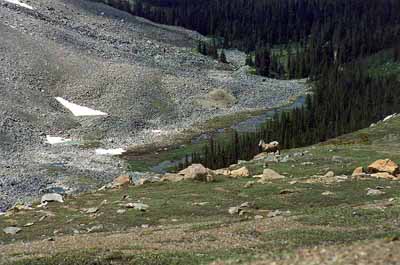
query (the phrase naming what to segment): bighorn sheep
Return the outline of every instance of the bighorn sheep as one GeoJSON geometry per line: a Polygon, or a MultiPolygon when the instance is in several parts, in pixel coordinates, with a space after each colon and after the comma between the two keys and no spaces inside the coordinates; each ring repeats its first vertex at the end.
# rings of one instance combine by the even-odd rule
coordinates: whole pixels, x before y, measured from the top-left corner
{"type": "Polygon", "coordinates": [[[280,149],[279,142],[275,141],[268,143],[270,144],[265,143],[265,141],[264,140],[260,140],[259,145],[262,148],[263,152],[278,154],[279,155],[280,153],[280,149]]]}

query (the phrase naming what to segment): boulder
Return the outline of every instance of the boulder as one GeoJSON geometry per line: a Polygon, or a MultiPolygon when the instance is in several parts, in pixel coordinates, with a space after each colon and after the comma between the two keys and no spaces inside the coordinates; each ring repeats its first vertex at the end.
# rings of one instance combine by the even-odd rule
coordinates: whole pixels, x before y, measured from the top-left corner
{"type": "Polygon", "coordinates": [[[275,171],[271,169],[268,168],[263,170],[262,179],[265,180],[273,180],[282,179],[286,177],[282,175],[281,175],[275,171]]]}
{"type": "Polygon", "coordinates": [[[177,174],[168,173],[164,175],[161,179],[161,181],[165,181],[178,182],[184,180],[185,178],[184,176],[177,174]]]}
{"type": "Polygon", "coordinates": [[[130,176],[126,175],[122,176],[120,176],[113,180],[113,184],[112,182],[113,187],[117,187],[126,186],[131,184],[131,180],[130,176]]]}
{"type": "Polygon", "coordinates": [[[18,227],[7,227],[3,229],[3,232],[7,234],[14,235],[20,232],[22,229],[18,227]]]}
{"type": "Polygon", "coordinates": [[[132,184],[137,185],[142,185],[146,183],[149,183],[156,182],[160,181],[161,175],[157,174],[153,172],[129,172],[128,174],[130,178],[132,184]]]}
{"type": "Polygon", "coordinates": [[[218,170],[214,170],[214,173],[217,175],[230,176],[230,170],[228,169],[216,169],[218,170]]]}
{"type": "Polygon", "coordinates": [[[250,176],[250,172],[249,171],[246,167],[242,167],[236,170],[234,170],[230,172],[230,176],[235,178],[242,177],[248,177],[250,176]]]}
{"type": "Polygon", "coordinates": [[[354,170],[352,174],[353,177],[360,176],[362,176],[364,173],[363,167],[358,167],[355,169],[354,170]]]}
{"type": "Polygon", "coordinates": [[[260,153],[255,156],[254,156],[253,160],[261,160],[265,159],[268,155],[269,154],[265,152],[261,152],[263,153],[260,153]]]}
{"type": "Polygon", "coordinates": [[[392,180],[397,178],[396,177],[386,172],[377,172],[379,173],[371,174],[372,177],[384,179],[388,179],[392,180]]]}
{"type": "Polygon", "coordinates": [[[235,170],[236,167],[237,169],[238,165],[239,164],[231,164],[228,168],[228,170],[233,171],[231,170],[235,170]]]}
{"type": "Polygon", "coordinates": [[[396,163],[389,159],[382,159],[376,161],[370,165],[368,167],[368,172],[371,173],[386,172],[393,175],[400,173],[399,171],[399,167],[396,163]]]}
{"type": "Polygon", "coordinates": [[[213,171],[207,168],[200,164],[192,164],[192,165],[185,169],[179,172],[178,174],[184,176],[185,179],[191,179],[201,181],[210,182],[215,181],[215,175],[213,171]]]}
{"type": "Polygon", "coordinates": [[[48,193],[50,194],[46,194],[42,196],[41,201],[42,204],[48,202],[58,202],[62,203],[64,202],[63,199],[62,195],[55,193],[48,193]]]}
{"type": "Polygon", "coordinates": [[[335,173],[333,171],[329,171],[322,177],[327,178],[331,178],[335,176],[335,173]]]}

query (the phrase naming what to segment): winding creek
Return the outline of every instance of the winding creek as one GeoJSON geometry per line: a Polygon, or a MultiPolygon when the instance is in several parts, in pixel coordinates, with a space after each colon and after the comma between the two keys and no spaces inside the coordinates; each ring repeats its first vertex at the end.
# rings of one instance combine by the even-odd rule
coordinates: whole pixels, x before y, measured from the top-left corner
{"type": "MultiPolygon", "coordinates": [[[[299,97],[293,102],[287,105],[277,108],[267,110],[261,114],[247,119],[243,121],[238,122],[227,128],[220,128],[215,130],[211,132],[207,132],[200,135],[193,137],[191,141],[185,145],[177,148],[185,148],[189,150],[194,146],[204,143],[212,137],[224,137],[225,134],[228,137],[231,132],[235,130],[241,133],[250,132],[254,132],[264,123],[268,120],[272,118],[275,114],[284,111],[288,111],[295,108],[301,107],[305,103],[306,97],[304,95],[299,97]]],[[[185,160],[185,155],[183,155],[178,159],[158,161],[149,167],[150,171],[162,174],[168,171],[168,169],[172,168],[177,166],[185,160]]]]}

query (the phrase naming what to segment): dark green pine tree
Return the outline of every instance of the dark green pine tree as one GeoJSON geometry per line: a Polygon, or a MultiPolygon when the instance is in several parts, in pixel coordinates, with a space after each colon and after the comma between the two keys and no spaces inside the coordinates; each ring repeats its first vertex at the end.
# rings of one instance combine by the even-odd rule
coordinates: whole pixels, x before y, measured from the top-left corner
{"type": "Polygon", "coordinates": [[[396,45],[394,49],[394,58],[395,62],[400,62],[400,43],[396,45]]]}
{"type": "Polygon", "coordinates": [[[220,54],[219,61],[223,63],[228,63],[224,50],[222,50],[220,54]]]}
{"type": "Polygon", "coordinates": [[[269,76],[270,72],[271,56],[271,54],[269,48],[263,47],[259,48],[257,48],[255,52],[255,63],[256,71],[258,75],[267,76],[269,76]]]}
{"type": "Polygon", "coordinates": [[[254,62],[251,54],[247,54],[245,64],[251,67],[254,67],[254,62]]]}

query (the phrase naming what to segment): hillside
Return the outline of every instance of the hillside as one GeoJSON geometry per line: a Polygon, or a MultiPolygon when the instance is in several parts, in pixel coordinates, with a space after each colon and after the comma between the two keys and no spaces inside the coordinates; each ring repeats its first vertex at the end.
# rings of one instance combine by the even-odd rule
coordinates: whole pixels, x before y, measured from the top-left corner
{"type": "Polygon", "coordinates": [[[194,124],[201,124],[214,117],[282,105],[290,98],[304,93],[305,87],[301,81],[281,81],[249,75],[243,65],[223,64],[194,52],[198,39],[205,38],[198,33],[180,28],[160,25],[130,15],[94,1],[70,0],[40,0],[28,3],[32,9],[16,4],[9,0],[0,0],[0,94],[0,210],[10,207],[18,200],[27,200],[49,190],[60,189],[73,193],[101,186],[127,170],[125,163],[117,158],[97,154],[147,144],[164,145],[173,142],[177,136],[188,133],[201,133],[201,128],[193,127],[194,124]],[[56,96],[84,107],[93,109],[109,115],[85,117],[75,116],[57,101],[56,96]],[[230,102],[215,100],[211,95],[220,89],[225,93],[230,102]],[[69,139],[67,144],[50,145],[48,136],[69,139]]]}
{"type": "Polygon", "coordinates": [[[0,265],[121,265],[208,264],[212,265],[257,264],[291,265],[400,264],[400,38],[400,6],[397,0],[247,0],[0,0],[0,265]]]}
{"type": "Polygon", "coordinates": [[[322,143],[304,148],[284,151],[279,162],[268,162],[268,167],[286,177],[257,183],[251,176],[263,173],[264,160],[243,161],[231,168],[248,167],[251,177],[232,178],[218,175],[215,182],[206,183],[190,180],[175,182],[160,182],[99,191],[78,196],[67,196],[62,204],[54,202],[44,206],[32,205],[32,209],[16,209],[0,217],[0,229],[10,226],[20,227],[21,231],[15,235],[2,235],[0,249],[4,263],[27,264],[104,264],[397,264],[399,257],[399,226],[398,217],[400,213],[399,194],[400,182],[368,176],[352,176],[353,169],[360,166],[365,168],[377,159],[389,158],[396,162],[400,162],[399,141],[400,117],[396,116],[368,128],[322,143]],[[138,201],[142,211],[124,207],[138,201]],[[240,206],[238,214],[233,206],[240,206]]]}

